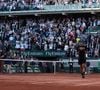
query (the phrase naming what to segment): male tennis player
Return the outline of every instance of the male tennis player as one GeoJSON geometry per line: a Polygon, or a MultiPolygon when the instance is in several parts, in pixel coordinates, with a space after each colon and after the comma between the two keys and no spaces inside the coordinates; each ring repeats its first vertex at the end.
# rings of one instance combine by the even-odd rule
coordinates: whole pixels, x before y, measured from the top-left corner
{"type": "Polygon", "coordinates": [[[85,75],[86,65],[86,53],[87,49],[86,45],[82,42],[81,41],[78,45],[77,49],[78,53],[78,63],[80,66],[80,71],[83,79],[84,77],[85,79],[85,75]]]}

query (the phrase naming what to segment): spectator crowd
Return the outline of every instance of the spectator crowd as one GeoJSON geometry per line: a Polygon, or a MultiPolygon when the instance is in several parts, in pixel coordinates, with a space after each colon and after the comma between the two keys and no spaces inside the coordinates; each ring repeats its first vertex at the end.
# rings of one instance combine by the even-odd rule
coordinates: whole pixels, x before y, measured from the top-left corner
{"type": "Polygon", "coordinates": [[[69,5],[74,4],[83,4],[82,7],[93,7],[91,6],[95,4],[95,7],[98,7],[98,5],[100,2],[100,0],[0,0],[0,11],[11,11],[26,10],[37,10],[44,9],[43,5],[61,5],[59,4],[64,5],[66,5],[71,4],[69,5]]]}
{"type": "Polygon", "coordinates": [[[52,50],[63,50],[67,52],[67,54],[68,56],[71,51],[71,55],[74,57],[77,57],[77,53],[76,46],[80,41],[84,41],[88,48],[88,57],[99,57],[100,55],[100,35],[98,34],[92,34],[86,33],[87,29],[90,28],[100,26],[100,18],[96,17],[90,17],[84,18],[86,17],[80,17],[76,18],[70,17],[64,16],[66,17],[60,16],[56,16],[52,18],[48,17],[43,17],[39,16],[35,17],[36,16],[28,18],[15,18],[15,17],[11,19],[0,19],[0,52],[4,51],[2,52],[6,54],[7,54],[7,58],[19,58],[22,56],[17,56],[17,54],[12,51],[15,50],[21,51],[30,50],[28,51],[37,50],[41,51],[52,50]]]}
{"type": "MultiPolygon", "coordinates": [[[[24,57],[21,53],[21,52],[28,51],[48,51],[52,50],[59,51],[57,50],[65,51],[66,53],[66,57],[70,57],[76,58],[77,56],[77,51],[76,49],[77,45],[80,41],[84,42],[87,46],[88,50],[87,53],[87,57],[96,58],[100,57],[100,33],[90,34],[91,33],[86,33],[88,28],[92,29],[91,28],[99,27],[100,29],[100,17],[75,17],[69,17],[65,16],[65,17],[57,15],[54,15],[54,17],[48,16],[48,15],[43,17],[39,16],[27,17],[25,16],[24,18],[18,17],[4,18],[0,17],[0,58],[14,59],[15,58],[19,59],[22,58],[31,58],[29,57],[24,57]]],[[[100,8],[100,0],[0,0],[0,12],[7,11],[13,11],[36,10],[42,10],[46,9],[43,7],[46,5],[70,5],[82,5],[82,8],[85,8],[90,7],[88,8],[94,7],[98,8],[98,5],[100,8]]],[[[30,57],[33,58],[35,57],[30,57]]],[[[27,67],[27,62],[26,65],[27,67]]]]}

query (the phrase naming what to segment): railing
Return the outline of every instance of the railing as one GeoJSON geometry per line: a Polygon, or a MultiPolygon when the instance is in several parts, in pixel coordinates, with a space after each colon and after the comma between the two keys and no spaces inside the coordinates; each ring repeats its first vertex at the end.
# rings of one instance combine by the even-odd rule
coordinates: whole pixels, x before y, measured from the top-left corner
{"type": "Polygon", "coordinates": [[[29,5],[27,9],[23,8],[24,9],[17,9],[15,10],[11,9],[5,10],[7,9],[1,10],[0,8],[0,15],[10,15],[8,14],[13,15],[27,15],[28,13],[28,15],[37,13],[38,14],[43,14],[56,13],[60,13],[64,12],[69,13],[76,13],[89,12],[93,11],[96,12],[100,12],[100,3],[96,4],[94,4],[90,6],[91,5],[85,4],[72,4],[60,5],[62,4],[56,5],[42,5],[42,8],[37,8],[37,6],[35,5],[29,5]]]}
{"type": "MultiPolygon", "coordinates": [[[[34,69],[35,72],[35,69],[38,70],[39,73],[41,69],[39,68],[43,68],[39,66],[39,63],[46,63],[53,64],[49,66],[49,68],[53,68],[53,73],[56,74],[57,66],[57,64],[63,64],[65,68],[64,67],[65,72],[67,68],[65,67],[69,67],[69,60],[55,61],[47,61],[41,60],[43,61],[37,60],[31,60],[33,59],[29,60],[15,59],[0,59],[0,62],[4,61],[2,62],[4,63],[2,63],[6,72],[8,70],[9,73],[13,73],[14,68],[16,67],[16,71],[15,69],[16,72],[18,68],[18,73],[19,71],[24,72],[25,71],[25,67],[28,69],[26,69],[28,73],[31,69],[31,72],[34,72],[32,70],[34,69]],[[30,65],[28,64],[32,62],[36,64],[32,65],[30,65]],[[8,62],[8,64],[7,64],[3,62],[8,62]],[[17,64],[15,64],[13,66],[13,62],[17,64]]],[[[90,67],[92,70],[92,72],[96,72],[94,70],[95,67],[97,71],[98,70],[99,73],[100,71],[99,67],[100,69],[100,60],[87,60],[87,62],[90,62],[90,67]]],[[[73,64],[73,68],[75,71],[76,73],[76,69],[79,69],[78,61],[77,60],[73,60],[72,62],[73,64]]],[[[46,67],[44,66],[42,67],[46,69],[46,67]]]]}

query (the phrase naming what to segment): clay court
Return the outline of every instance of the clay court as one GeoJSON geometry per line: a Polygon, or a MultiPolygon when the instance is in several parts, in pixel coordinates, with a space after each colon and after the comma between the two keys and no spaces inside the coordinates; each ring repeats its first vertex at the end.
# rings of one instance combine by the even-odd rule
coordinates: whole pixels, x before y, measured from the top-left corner
{"type": "Polygon", "coordinates": [[[49,74],[51,73],[46,74],[42,74],[38,73],[36,74],[1,74],[0,77],[0,90],[100,90],[100,75],[98,74],[92,74],[86,75],[86,78],[84,79],[81,78],[80,74],[67,74],[69,73],[60,74],[58,73],[54,75],[55,74],[49,74]]]}

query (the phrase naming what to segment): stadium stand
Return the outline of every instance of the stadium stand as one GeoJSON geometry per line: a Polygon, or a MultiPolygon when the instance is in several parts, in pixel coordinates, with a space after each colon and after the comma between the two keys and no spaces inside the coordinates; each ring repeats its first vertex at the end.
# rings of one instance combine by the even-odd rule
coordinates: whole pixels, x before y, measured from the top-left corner
{"type": "Polygon", "coordinates": [[[20,11],[21,9],[21,11],[25,10],[23,11],[28,10],[36,10],[47,9],[43,7],[46,5],[46,6],[51,5],[62,5],[69,6],[71,9],[72,5],[74,7],[77,7],[77,5],[80,5],[82,9],[83,8],[98,8],[100,5],[100,1],[98,0],[1,0],[0,3],[0,11],[20,11]],[[73,5],[74,3],[74,6],[73,5]]]}
{"type": "MultiPolygon", "coordinates": [[[[78,42],[82,41],[87,45],[88,49],[87,58],[93,58],[97,59],[100,58],[100,31],[99,33],[100,27],[100,18],[99,14],[100,10],[100,0],[0,0],[0,53],[1,59],[19,59],[19,60],[23,59],[27,60],[36,59],[42,59],[46,58],[46,60],[49,59],[59,60],[58,58],[62,59],[72,57],[73,59],[77,59],[77,52],[76,47],[78,43],[78,42]],[[49,15],[47,15],[48,13],[49,11],[49,15]],[[94,14],[97,13],[97,15],[94,14]],[[36,13],[38,12],[39,14],[36,13]],[[57,13],[59,12],[60,14],[57,13]],[[79,14],[82,13],[84,14],[79,14]]],[[[19,66],[24,63],[18,63],[15,65],[17,68],[16,70],[20,68],[20,71],[17,72],[23,72],[22,67],[19,66]]],[[[52,65],[49,61],[49,65],[45,62],[44,66],[51,66],[51,71],[53,71],[52,69],[52,65]]],[[[37,70],[38,65],[36,62],[35,64],[36,72],[37,70]]],[[[43,67],[41,70],[38,70],[39,72],[43,70],[46,71],[43,67]]],[[[27,62],[25,62],[25,66],[27,67],[27,62]]],[[[63,66],[61,63],[61,67],[63,68],[63,66]]],[[[26,68],[24,72],[27,72],[26,68]]],[[[39,63],[40,65],[41,67],[41,63],[39,63]]],[[[8,68],[12,68],[10,67],[8,66],[8,68]]],[[[9,70],[6,71],[9,72],[9,70]]],[[[32,70],[29,71],[32,72],[32,70]]]]}
{"type": "Polygon", "coordinates": [[[37,16],[37,20],[34,16],[34,18],[26,18],[22,19],[20,17],[19,20],[15,19],[15,18],[11,20],[1,19],[0,22],[0,50],[8,53],[9,54],[11,53],[11,55],[6,55],[8,56],[5,58],[13,58],[13,56],[19,57],[21,57],[16,55],[17,52],[18,51],[22,52],[26,51],[26,54],[28,50],[33,51],[55,51],[66,51],[68,56],[70,49],[74,57],[77,57],[77,52],[75,48],[76,44],[80,41],[80,39],[86,43],[88,48],[88,57],[99,57],[100,55],[100,45],[99,47],[100,41],[100,37],[98,33],[94,35],[89,34],[89,32],[87,35],[86,31],[88,28],[98,26],[99,30],[100,21],[97,17],[93,17],[85,19],[85,17],[71,18],[73,17],[67,18],[69,17],[58,16],[58,18],[53,18],[49,19],[48,17],[42,18],[41,19],[39,15],[39,19],[37,16]],[[15,49],[16,51],[16,53],[13,53],[15,55],[12,55],[12,50],[14,52],[15,49]]]}

